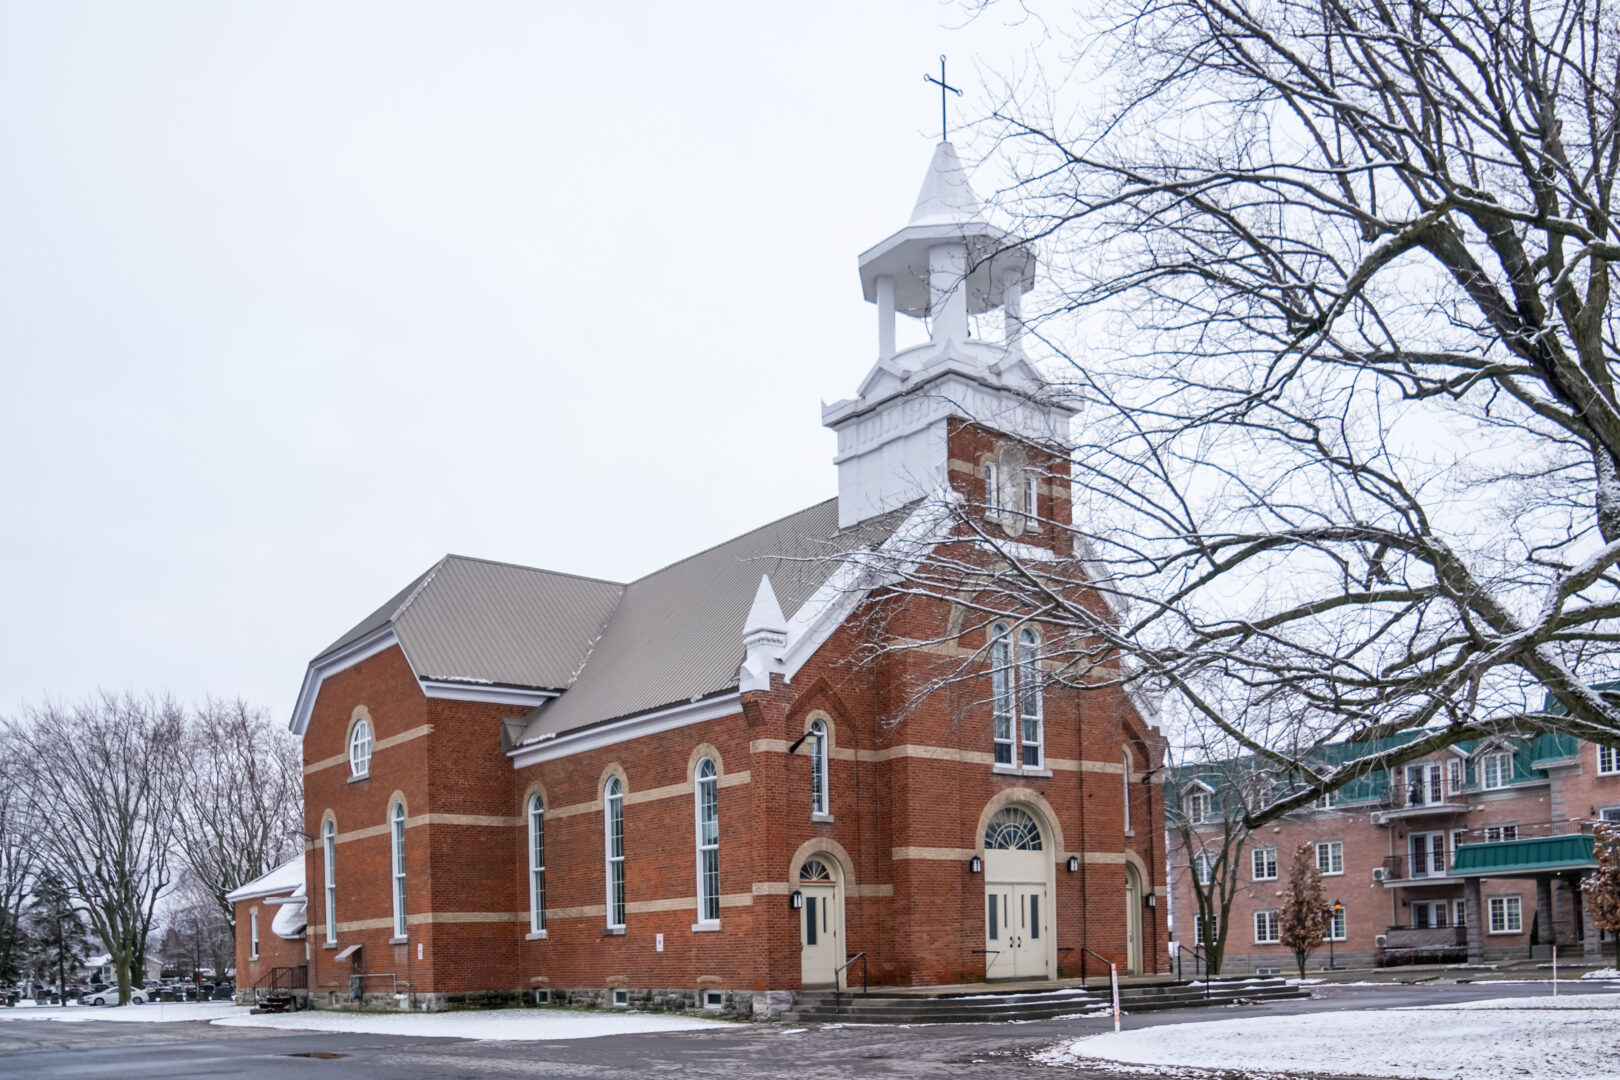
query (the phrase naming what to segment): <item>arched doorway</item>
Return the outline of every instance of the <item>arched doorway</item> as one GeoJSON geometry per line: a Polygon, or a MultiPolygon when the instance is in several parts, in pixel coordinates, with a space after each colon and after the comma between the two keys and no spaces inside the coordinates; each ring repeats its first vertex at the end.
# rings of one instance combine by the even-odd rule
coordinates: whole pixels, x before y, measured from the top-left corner
{"type": "Polygon", "coordinates": [[[1138,975],[1143,973],[1143,885],[1140,873],[1134,863],[1127,862],[1125,866],[1126,880],[1127,974],[1138,975]]]}
{"type": "Polygon", "coordinates": [[[804,988],[833,987],[838,979],[838,968],[844,962],[843,947],[843,883],[837,860],[823,853],[808,857],[801,867],[796,886],[802,897],[800,926],[801,934],[801,983],[804,988]]]}
{"type": "Polygon", "coordinates": [[[1052,910],[1054,857],[1046,833],[1035,816],[1023,806],[1009,805],[996,810],[989,820],[983,839],[984,847],[986,978],[1050,978],[1052,973],[1054,919],[1052,910]]]}

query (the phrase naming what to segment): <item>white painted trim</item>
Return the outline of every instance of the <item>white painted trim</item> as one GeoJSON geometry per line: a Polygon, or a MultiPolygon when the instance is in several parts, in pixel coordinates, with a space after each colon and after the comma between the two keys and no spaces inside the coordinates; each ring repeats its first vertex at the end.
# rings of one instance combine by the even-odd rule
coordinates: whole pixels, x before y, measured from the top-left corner
{"type": "MultiPolygon", "coordinates": [[[[305,734],[321,685],[327,677],[347,669],[400,643],[391,626],[384,626],[377,631],[353,643],[318,663],[311,662],[306,671],[289,726],[291,731],[301,737],[305,734]]],[[[401,644],[401,651],[409,665],[409,657],[401,644]]]]}
{"type": "Polygon", "coordinates": [[[419,679],[425,697],[436,699],[505,704],[531,708],[559,696],[559,691],[504,687],[467,683],[458,681],[429,679],[419,679]]]}
{"type": "Polygon", "coordinates": [[[543,762],[555,760],[663,731],[741,713],[740,693],[732,692],[716,697],[670,707],[519,746],[507,753],[516,769],[543,762]]]}

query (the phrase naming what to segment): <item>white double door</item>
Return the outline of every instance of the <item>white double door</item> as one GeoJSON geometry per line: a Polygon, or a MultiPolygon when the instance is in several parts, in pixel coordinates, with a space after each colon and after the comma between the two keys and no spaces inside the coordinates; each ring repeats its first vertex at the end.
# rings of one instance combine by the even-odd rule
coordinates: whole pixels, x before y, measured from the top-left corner
{"type": "Polygon", "coordinates": [[[986,972],[988,978],[1045,978],[1049,976],[1048,959],[1051,922],[1046,883],[986,882],[986,972]]]}

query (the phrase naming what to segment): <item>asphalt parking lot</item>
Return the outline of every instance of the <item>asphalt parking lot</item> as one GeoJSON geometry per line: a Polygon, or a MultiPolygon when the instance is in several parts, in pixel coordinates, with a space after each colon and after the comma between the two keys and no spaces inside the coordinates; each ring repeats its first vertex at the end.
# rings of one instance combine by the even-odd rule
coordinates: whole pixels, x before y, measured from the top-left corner
{"type": "MultiPolygon", "coordinates": [[[[923,1077],[1054,1074],[1054,1070],[1029,1062],[1028,1054],[1061,1040],[1110,1029],[1108,1019],[1090,1018],[1010,1024],[800,1027],[776,1024],[742,1024],[716,1031],[611,1036],[607,1038],[548,1042],[506,1042],[248,1029],[189,1022],[163,1024],[10,1020],[0,1023],[0,1077],[33,1080],[135,1080],[189,1077],[228,1077],[232,1080],[280,1080],[303,1076],[353,1080],[447,1080],[515,1076],[580,1078],[584,1080],[650,1080],[657,1077],[754,1077],[776,1080],[850,1076],[923,1077]]],[[[1252,1006],[1184,1010],[1126,1018],[1127,1026],[1139,1027],[1223,1019],[1241,1015],[1286,1015],[1345,1008],[1386,1008],[1551,992],[1546,983],[1477,983],[1466,985],[1322,986],[1311,999],[1252,1006]]],[[[1104,1077],[1116,1074],[1063,1071],[1059,1075],[1104,1077]]]]}

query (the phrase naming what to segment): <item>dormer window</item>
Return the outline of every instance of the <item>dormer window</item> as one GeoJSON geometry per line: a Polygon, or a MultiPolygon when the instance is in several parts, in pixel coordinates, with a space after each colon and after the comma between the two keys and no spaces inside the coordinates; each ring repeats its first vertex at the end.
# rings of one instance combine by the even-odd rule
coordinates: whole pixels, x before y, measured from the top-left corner
{"type": "Polygon", "coordinates": [[[1506,788],[1512,781],[1512,754],[1505,751],[1496,751],[1484,755],[1480,764],[1481,788],[1487,790],[1506,788]]]}
{"type": "Polygon", "coordinates": [[[1185,797],[1186,815],[1188,822],[1194,824],[1201,824],[1207,822],[1211,816],[1211,796],[1207,791],[1193,790],[1187,793],[1185,797]]]}
{"type": "Polygon", "coordinates": [[[355,723],[350,733],[349,756],[352,777],[358,778],[369,775],[369,764],[372,752],[372,735],[369,721],[363,718],[355,723]]]}

